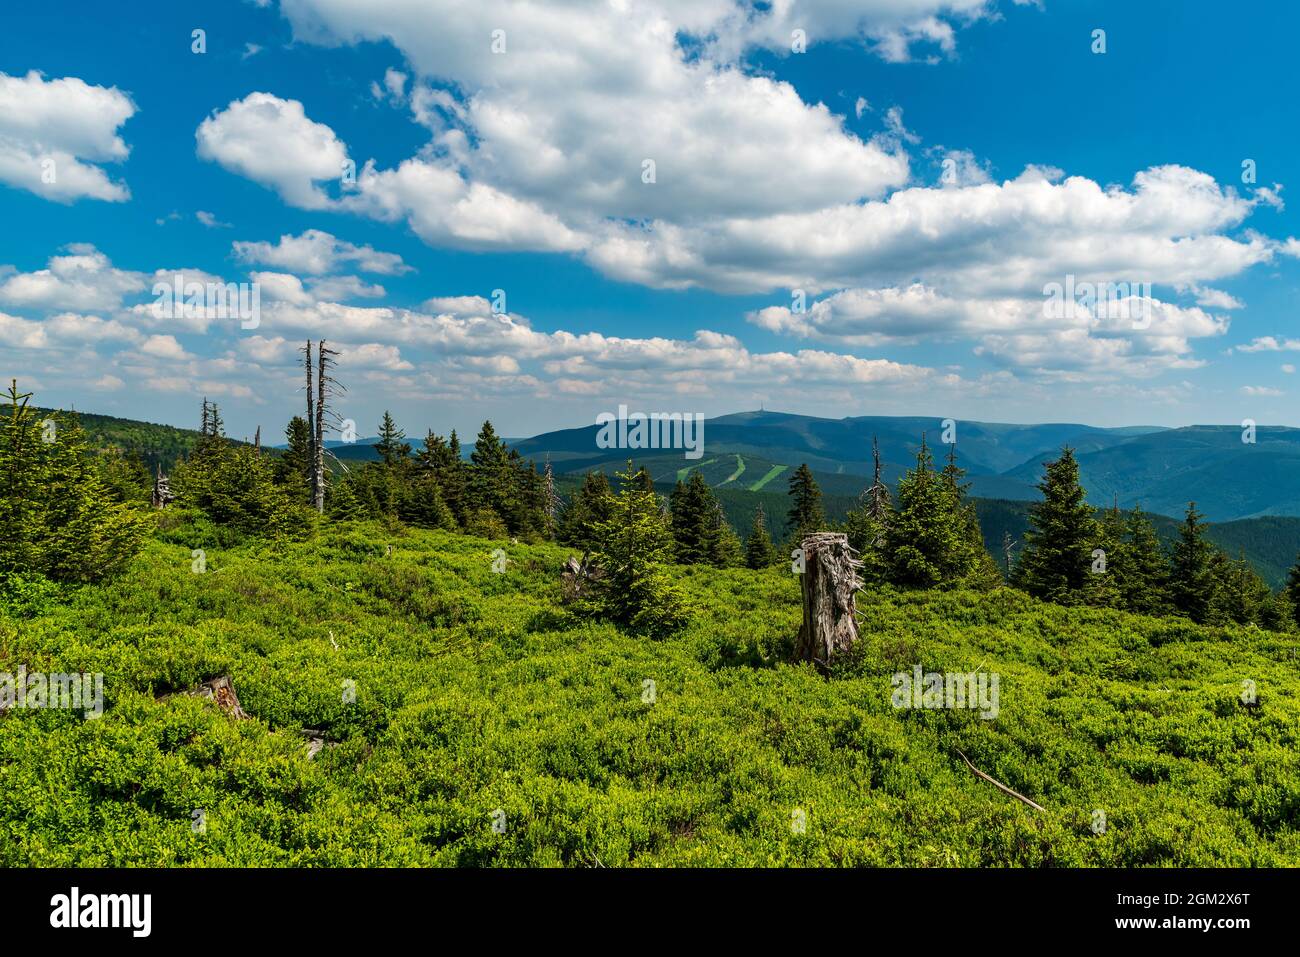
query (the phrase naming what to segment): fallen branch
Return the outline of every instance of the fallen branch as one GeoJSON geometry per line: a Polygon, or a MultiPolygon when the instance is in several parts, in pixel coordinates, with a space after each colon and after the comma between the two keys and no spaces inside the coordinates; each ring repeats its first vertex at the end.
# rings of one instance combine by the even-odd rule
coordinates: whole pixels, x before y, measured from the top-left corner
{"type": "Polygon", "coordinates": [[[1045,809],[1031,800],[999,782],[994,778],[975,767],[963,752],[959,749],[955,749],[972,772],[982,779],[992,784],[1006,794],[1013,797],[1038,811],[1045,813],[1045,809]]]}

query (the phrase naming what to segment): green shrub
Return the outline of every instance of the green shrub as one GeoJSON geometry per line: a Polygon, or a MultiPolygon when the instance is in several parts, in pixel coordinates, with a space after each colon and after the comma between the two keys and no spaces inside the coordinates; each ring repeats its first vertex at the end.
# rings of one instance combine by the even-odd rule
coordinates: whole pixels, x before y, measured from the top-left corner
{"type": "Polygon", "coordinates": [[[562,605],[558,571],[571,550],[415,529],[398,538],[374,522],[327,525],[312,539],[213,546],[205,575],[191,571],[190,542],[150,541],[122,577],[55,593],[34,580],[18,587],[21,621],[8,599],[0,604],[0,669],[103,672],[106,713],[88,721],[80,712],[16,710],[0,717],[0,866],[1077,866],[1300,866],[1300,645],[1294,637],[1236,625],[1209,627],[1098,608],[1061,608],[1006,588],[987,593],[874,590],[858,595],[863,637],[828,677],[789,659],[800,618],[799,581],[785,566],[762,570],[666,567],[693,616],[654,642],[608,620],[573,618],[562,605]],[[894,709],[890,678],[919,664],[927,671],[991,671],[1000,674],[1000,714],[992,721],[961,711],[894,709]],[[251,720],[237,721],[181,691],[228,673],[251,720]],[[957,753],[1042,806],[1036,813],[970,773],[957,753]],[[309,762],[303,728],[324,733],[328,745],[309,762]],[[1259,707],[1243,705],[1242,679],[1255,681],[1259,707]],[[206,833],[190,830],[195,808],[207,811],[206,833]],[[491,554],[499,546],[508,560],[498,573],[491,554]],[[1093,830],[1095,810],[1105,812],[1105,831],[1093,830]]]}

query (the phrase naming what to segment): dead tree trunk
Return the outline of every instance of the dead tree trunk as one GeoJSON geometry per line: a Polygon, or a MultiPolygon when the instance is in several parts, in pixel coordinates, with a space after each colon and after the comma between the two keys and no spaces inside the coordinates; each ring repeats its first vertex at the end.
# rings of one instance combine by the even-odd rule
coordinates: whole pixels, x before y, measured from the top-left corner
{"type": "Polygon", "coordinates": [[[323,339],[317,343],[318,371],[316,379],[317,393],[315,412],[313,451],[313,504],[318,513],[324,513],[326,483],[324,469],[324,433],[327,397],[334,395],[335,382],[330,373],[334,358],[338,355],[337,351],[328,349],[323,339]]]}
{"type": "Polygon", "coordinates": [[[313,380],[312,344],[309,338],[303,350],[305,359],[308,439],[308,481],[312,503],[314,508],[317,497],[317,473],[315,468],[316,456],[315,403],[313,380]]]}
{"type": "Polygon", "coordinates": [[[314,439],[312,448],[313,460],[312,466],[313,472],[312,488],[313,496],[313,506],[319,513],[323,513],[325,495],[324,464],[324,419],[326,395],[325,379],[326,375],[326,356],[325,343],[323,339],[318,342],[317,352],[319,368],[316,382],[318,390],[313,428],[314,439]]]}
{"type": "Polygon", "coordinates": [[[156,509],[163,508],[174,500],[174,496],[170,489],[168,476],[164,474],[159,463],[157,467],[157,471],[151,499],[152,507],[156,509]]]}
{"type": "Polygon", "coordinates": [[[862,564],[848,543],[847,534],[820,532],[803,537],[801,544],[804,569],[802,576],[803,621],[796,645],[796,659],[827,666],[836,655],[849,650],[859,637],[855,607],[855,593],[862,587],[857,573],[862,564]]]}

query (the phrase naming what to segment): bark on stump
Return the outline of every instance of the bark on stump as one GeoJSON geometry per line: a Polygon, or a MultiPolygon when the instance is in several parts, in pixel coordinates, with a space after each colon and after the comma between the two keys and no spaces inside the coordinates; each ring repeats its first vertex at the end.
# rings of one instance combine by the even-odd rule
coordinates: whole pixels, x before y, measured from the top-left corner
{"type": "Polygon", "coordinates": [[[836,655],[849,650],[859,638],[854,595],[862,587],[857,572],[862,564],[849,545],[846,534],[823,532],[804,537],[801,543],[804,566],[801,585],[803,606],[803,621],[795,648],[796,659],[827,666],[836,655]]]}
{"type": "Polygon", "coordinates": [[[580,562],[576,557],[570,556],[563,567],[561,574],[563,586],[563,596],[565,601],[570,601],[587,595],[589,584],[598,580],[604,576],[602,570],[591,564],[585,552],[580,562]]]}

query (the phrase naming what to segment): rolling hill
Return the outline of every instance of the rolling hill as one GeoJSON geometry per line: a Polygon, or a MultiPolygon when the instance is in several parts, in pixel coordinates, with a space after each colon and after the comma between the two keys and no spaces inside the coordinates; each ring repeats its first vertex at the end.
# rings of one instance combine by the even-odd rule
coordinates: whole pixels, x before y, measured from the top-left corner
{"type": "MultiPolygon", "coordinates": [[[[1105,505],[1116,498],[1122,507],[1140,503],[1145,510],[1178,515],[1190,500],[1214,522],[1269,515],[1300,515],[1300,430],[1275,427],[1258,427],[1254,443],[1242,442],[1242,429],[1231,426],[1193,426],[1133,437],[1117,445],[1079,454],[1080,478],[1094,502],[1105,505]]],[[[1040,472],[1042,461],[1052,456],[1050,450],[1006,473],[1007,478],[1027,482],[1040,472]]]]}

